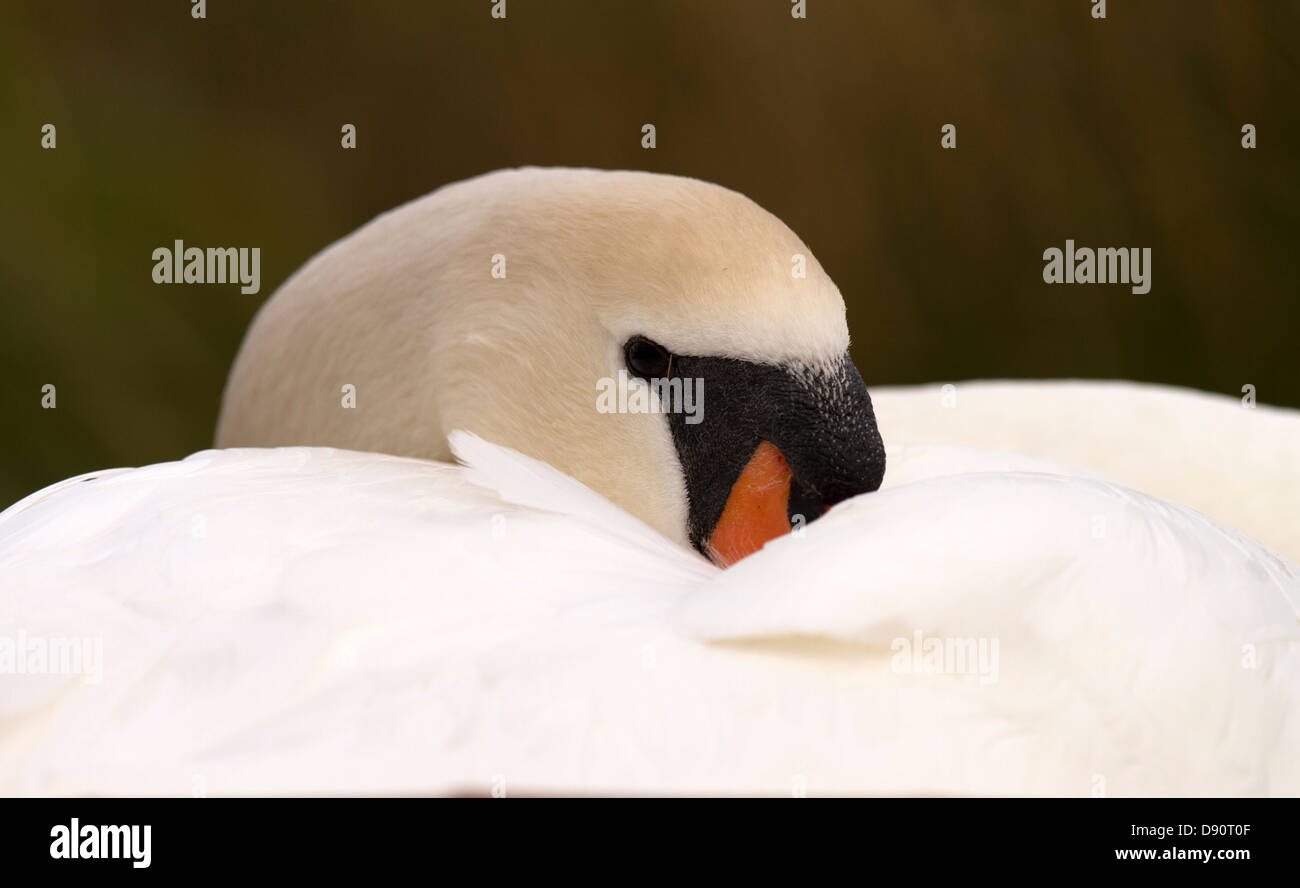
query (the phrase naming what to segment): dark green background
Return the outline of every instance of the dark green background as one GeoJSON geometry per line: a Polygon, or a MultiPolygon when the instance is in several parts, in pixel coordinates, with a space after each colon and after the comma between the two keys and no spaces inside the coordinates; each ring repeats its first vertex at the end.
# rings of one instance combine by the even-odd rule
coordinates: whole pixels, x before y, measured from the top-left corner
{"type": "Polygon", "coordinates": [[[1263,403],[1300,405],[1295,340],[1300,314],[1295,272],[1300,205],[1300,4],[1278,0],[1110,0],[1107,21],[1093,21],[1088,0],[861,0],[808,0],[808,20],[792,20],[788,0],[616,2],[509,0],[507,21],[491,20],[489,0],[342,3],[209,1],[206,21],[191,20],[189,2],[7,2],[0,9],[0,146],[5,210],[0,223],[0,505],[74,472],[172,459],[209,445],[226,371],[253,311],[306,258],[383,210],[453,180],[516,164],[642,168],[710,179],[748,194],[801,234],[844,292],[857,362],[869,385],[999,377],[1127,377],[1236,394],[1250,382],[1263,403]],[[1082,245],[1152,247],[1153,290],[1139,297],[1124,286],[1044,286],[1041,253],[1070,236],[1082,245]],[[262,293],[246,297],[234,286],[155,286],[151,251],[178,238],[199,246],[261,246],[262,293]],[[958,125],[958,150],[940,151],[939,126],[958,125]],[[358,125],[358,149],[339,148],[342,123],[358,125]],[[1259,149],[1240,148],[1241,124],[1258,126],[1259,149]],[[58,126],[57,150],[40,149],[41,124],[58,126]],[[58,385],[58,409],[40,409],[42,384],[58,385]],[[658,149],[640,148],[640,126],[658,125],[658,149]]]}

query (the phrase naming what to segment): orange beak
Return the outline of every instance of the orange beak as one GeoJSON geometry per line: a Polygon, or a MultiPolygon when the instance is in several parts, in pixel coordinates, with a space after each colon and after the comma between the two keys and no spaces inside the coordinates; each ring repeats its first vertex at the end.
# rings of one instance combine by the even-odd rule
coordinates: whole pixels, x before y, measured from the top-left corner
{"type": "Polygon", "coordinates": [[[761,549],[767,541],[787,533],[792,529],[787,515],[791,481],[793,474],[781,452],[771,443],[765,441],[760,444],[732,487],[722,514],[704,547],[711,559],[721,567],[727,567],[761,549]]]}

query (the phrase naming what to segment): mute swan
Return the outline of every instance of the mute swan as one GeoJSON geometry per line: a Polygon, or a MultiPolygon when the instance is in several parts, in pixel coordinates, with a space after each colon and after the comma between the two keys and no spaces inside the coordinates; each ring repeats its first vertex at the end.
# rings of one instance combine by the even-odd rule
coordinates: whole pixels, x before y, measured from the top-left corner
{"type": "Polygon", "coordinates": [[[515,171],[455,185],[379,219],[309,263],[264,308],[240,354],[223,403],[219,445],[326,445],[204,451],[179,462],[69,479],[0,513],[0,626],[23,631],[10,661],[28,667],[59,640],[100,640],[93,668],[0,676],[0,789],[10,793],[143,793],[636,791],[714,793],[1295,794],[1300,791],[1300,569],[1259,543],[1203,515],[1042,456],[889,441],[901,411],[884,411],[889,473],[869,400],[846,359],[841,300],[809,253],[780,223],[737,195],[698,182],[641,174],[515,171]],[[743,436],[690,430],[670,414],[599,414],[591,378],[656,357],[627,348],[641,337],[662,344],[706,378],[705,427],[740,427],[743,436]],[[813,523],[773,528],[772,503],[813,523]],[[804,254],[809,277],[790,277],[791,256],[804,254]],[[788,410],[808,417],[809,439],[788,423],[788,410]],[[765,396],[743,398],[745,413],[727,406],[747,386],[765,396]],[[506,256],[506,278],[489,276],[494,254],[506,256]],[[341,386],[355,385],[356,408],[340,405],[341,386]]]}

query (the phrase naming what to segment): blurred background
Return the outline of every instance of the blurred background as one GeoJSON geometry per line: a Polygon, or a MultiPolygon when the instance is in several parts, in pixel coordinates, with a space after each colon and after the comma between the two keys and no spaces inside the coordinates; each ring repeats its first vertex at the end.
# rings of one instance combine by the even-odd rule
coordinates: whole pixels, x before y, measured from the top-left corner
{"type": "Polygon", "coordinates": [[[0,9],[0,160],[5,170],[0,242],[0,506],[72,473],[174,459],[210,445],[227,368],[256,309],[307,258],[384,210],[453,180],[524,163],[646,169],[699,177],[744,192],[794,228],[837,282],[847,303],[855,360],[870,386],[984,378],[1126,378],[1233,394],[1252,384],[1261,403],[1300,406],[1300,293],[1295,274],[1300,217],[1300,1],[1110,0],[1105,21],[1092,19],[1088,0],[807,0],[807,19],[793,20],[790,0],[508,0],[505,21],[491,18],[492,0],[331,3],[208,0],[206,20],[194,21],[189,0],[57,3],[9,0],[0,9]],[[154,285],[152,251],[178,238],[196,246],[261,246],[262,292],[245,296],[234,285],[154,285]],[[1044,285],[1043,249],[1077,245],[1152,248],[1152,289],[1142,296],[1123,285],[1044,285]],[[957,150],[940,150],[940,126],[957,125],[957,150]],[[357,149],[340,148],[342,124],[357,125],[357,149]],[[1242,150],[1242,124],[1257,126],[1258,149],[1242,150]],[[41,125],[57,126],[57,149],[41,149],[41,125]],[[57,409],[41,409],[42,385],[57,385],[57,409]],[[657,148],[641,149],[642,124],[656,124],[657,148]]]}

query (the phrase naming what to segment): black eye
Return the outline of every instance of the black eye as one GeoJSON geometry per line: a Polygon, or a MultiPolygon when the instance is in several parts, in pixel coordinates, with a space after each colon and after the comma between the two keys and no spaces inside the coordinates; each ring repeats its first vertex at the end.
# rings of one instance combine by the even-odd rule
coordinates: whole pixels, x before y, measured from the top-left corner
{"type": "Polygon", "coordinates": [[[668,378],[672,355],[663,347],[645,337],[637,336],[630,339],[625,345],[624,350],[627,366],[632,373],[645,379],[660,378],[668,378]]]}

